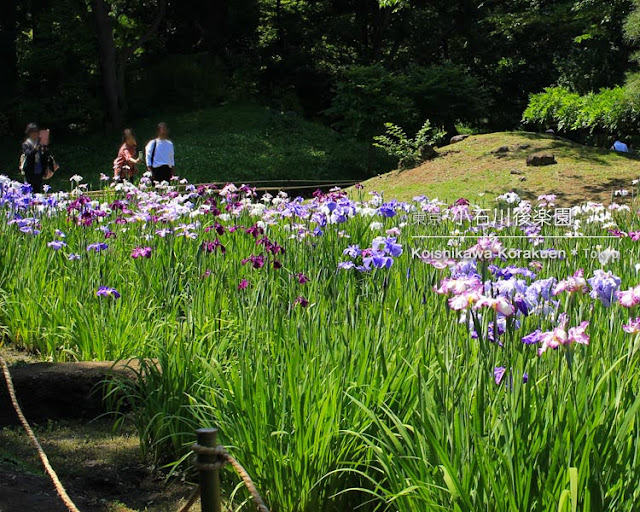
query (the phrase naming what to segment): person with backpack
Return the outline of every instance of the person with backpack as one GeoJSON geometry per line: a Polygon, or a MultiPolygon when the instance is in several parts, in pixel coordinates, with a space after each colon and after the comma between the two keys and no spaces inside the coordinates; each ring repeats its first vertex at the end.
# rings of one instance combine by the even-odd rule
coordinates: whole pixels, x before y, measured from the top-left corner
{"type": "MultiPolygon", "coordinates": [[[[27,183],[31,185],[33,193],[42,193],[43,189],[43,180],[49,179],[58,168],[58,166],[53,158],[49,153],[48,140],[41,140],[41,133],[36,124],[30,122],[25,131],[26,139],[22,145],[22,152],[19,164],[20,171],[24,176],[27,183]]],[[[45,135],[49,136],[47,130],[45,135]]]]}
{"type": "Polygon", "coordinates": [[[154,183],[159,183],[164,181],[169,182],[174,173],[175,167],[173,143],[168,139],[169,131],[167,124],[162,122],[157,125],[157,137],[147,143],[145,150],[147,168],[151,171],[154,183]]]}

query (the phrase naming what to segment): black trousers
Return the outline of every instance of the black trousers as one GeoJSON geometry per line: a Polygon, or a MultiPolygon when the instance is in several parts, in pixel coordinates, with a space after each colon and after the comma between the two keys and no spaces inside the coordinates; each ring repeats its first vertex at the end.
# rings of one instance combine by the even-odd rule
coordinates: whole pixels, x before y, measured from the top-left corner
{"type": "Polygon", "coordinates": [[[172,170],[170,166],[166,165],[161,166],[152,168],[152,178],[155,183],[165,181],[169,182],[172,175],[172,170]]]}
{"type": "Polygon", "coordinates": [[[26,182],[31,185],[33,193],[43,193],[43,175],[41,174],[25,173],[26,182]]]}

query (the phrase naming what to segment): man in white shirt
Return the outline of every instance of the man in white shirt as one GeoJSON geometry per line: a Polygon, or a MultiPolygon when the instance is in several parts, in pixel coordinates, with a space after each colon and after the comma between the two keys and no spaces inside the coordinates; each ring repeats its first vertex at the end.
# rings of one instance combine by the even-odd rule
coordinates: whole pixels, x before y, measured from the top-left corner
{"type": "Polygon", "coordinates": [[[619,152],[628,153],[629,151],[627,144],[618,140],[616,140],[611,148],[611,150],[619,152]]]}
{"type": "Polygon", "coordinates": [[[162,122],[157,125],[157,137],[147,143],[145,150],[146,162],[147,167],[152,173],[152,178],[155,183],[166,181],[170,181],[175,169],[174,152],[173,143],[168,139],[169,131],[167,124],[162,122]]]}

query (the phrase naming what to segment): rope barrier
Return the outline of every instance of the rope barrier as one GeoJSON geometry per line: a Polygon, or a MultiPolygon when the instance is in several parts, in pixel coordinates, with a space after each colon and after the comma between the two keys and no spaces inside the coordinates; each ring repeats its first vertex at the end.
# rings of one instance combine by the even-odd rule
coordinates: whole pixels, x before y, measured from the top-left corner
{"type": "MultiPolygon", "coordinates": [[[[321,188],[325,188],[331,186],[339,186],[341,187],[354,185],[360,182],[356,180],[268,180],[260,181],[246,182],[242,183],[246,185],[261,183],[282,183],[289,186],[272,186],[252,187],[258,192],[298,190],[304,190],[321,188]],[[312,185],[289,185],[292,183],[315,183],[312,185]]],[[[214,186],[225,185],[229,182],[212,182],[210,183],[194,183],[193,186],[198,187],[203,186],[207,187],[214,186]]],[[[100,196],[111,191],[100,189],[86,192],[88,196],[100,196]]],[[[183,189],[187,185],[179,184],[170,185],[176,189],[183,189]]]]}
{"type": "MultiPolygon", "coordinates": [[[[0,354],[0,362],[12,405],[23,427],[36,450],[47,474],[53,483],[56,491],[65,506],[72,512],[80,512],[69,496],[50,463],[47,456],[29,424],[18,402],[9,368],[4,358],[0,354]]],[[[212,463],[202,463],[195,460],[194,464],[197,469],[203,471],[218,471],[226,465],[230,464],[242,480],[256,505],[259,512],[269,512],[269,511],[250,476],[243,466],[222,446],[218,445],[212,448],[196,444],[192,445],[192,451],[197,455],[204,455],[215,457],[216,461],[212,463]]],[[[200,487],[197,487],[179,512],[188,512],[195,503],[200,495],[200,487]]]]}
{"type": "Polygon", "coordinates": [[[34,446],[44,467],[46,472],[52,481],[57,493],[67,508],[72,512],[80,512],[65,490],[56,473],[50,464],[48,458],[35,435],[21,409],[16,396],[8,365],[2,356],[0,356],[0,361],[12,405],[18,417],[30,440],[34,446]]]}
{"type": "MultiPolygon", "coordinates": [[[[230,464],[242,480],[256,505],[259,512],[269,512],[268,508],[265,504],[250,476],[243,466],[232,456],[228,452],[222,445],[218,445],[212,448],[200,445],[196,443],[192,447],[192,451],[197,455],[206,455],[216,457],[216,461],[212,463],[202,463],[195,460],[194,465],[198,470],[211,471],[218,471],[228,464],[230,464]]],[[[186,504],[181,508],[179,512],[188,512],[200,494],[200,490],[198,487],[191,496],[186,504]]]]}

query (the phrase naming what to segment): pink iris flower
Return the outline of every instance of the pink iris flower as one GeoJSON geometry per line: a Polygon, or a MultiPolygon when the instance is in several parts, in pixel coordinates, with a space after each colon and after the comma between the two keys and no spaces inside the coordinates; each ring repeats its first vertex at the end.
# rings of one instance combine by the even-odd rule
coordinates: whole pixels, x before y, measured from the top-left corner
{"type": "Polygon", "coordinates": [[[516,310],[515,306],[508,300],[504,296],[499,296],[495,298],[487,297],[481,297],[476,303],[476,307],[488,307],[498,312],[505,316],[510,316],[514,314],[516,310]]]}
{"type": "Polygon", "coordinates": [[[622,326],[624,331],[627,333],[631,334],[635,334],[640,333],[640,317],[636,317],[635,319],[630,319],[628,324],[622,326]]]}
{"type": "Polygon", "coordinates": [[[559,282],[555,287],[552,293],[554,296],[566,291],[570,293],[576,292],[583,293],[587,293],[589,289],[587,282],[584,278],[584,269],[578,269],[573,275],[559,282]]]}
{"type": "Polygon", "coordinates": [[[446,278],[441,281],[440,287],[435,290],[439,294],[450,294],[458,295],[470,291],[480,291],[482,288],[482,283],[478,277],[468,277],[464,276],[456,279],[446,278]]]}
{"type": "Polygon", "coordinates": [[[640,285],[635,287],[628,290],[615,292],[621,306],[628,308],[635,306],[640,304],[640,285]]]}
{"type": "Polygon", "coordinates": [[[575,343],[584,345],[588,345],[590,340],[589,335],[585,332],[590,322],[584,321],[578,326],[570,328],[567,332],[566,326],[567,324],[567,316],[562,314],[559,326],[548,332],[541,333],[539,340],[542,345],[538,351],[538,356],[542,355],[547,349],[556,349],[562,346],[567,346],[575,343]]]}

